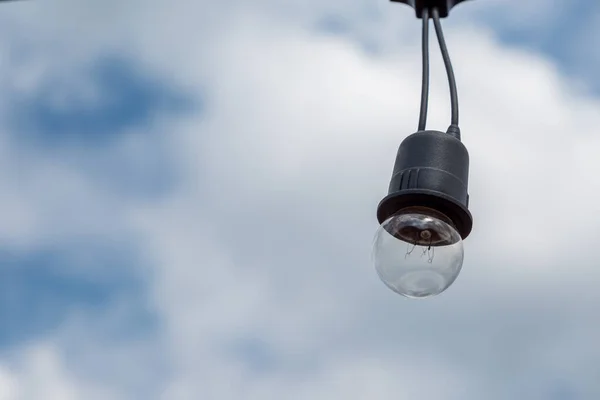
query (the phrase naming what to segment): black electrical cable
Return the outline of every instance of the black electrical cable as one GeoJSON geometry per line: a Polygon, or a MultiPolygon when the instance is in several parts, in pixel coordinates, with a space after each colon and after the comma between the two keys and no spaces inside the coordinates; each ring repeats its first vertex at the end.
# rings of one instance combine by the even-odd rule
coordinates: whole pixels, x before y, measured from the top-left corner
{"type": "Polygon", "coordinates": [[[440,21],[439,12],[437,8],[432,8],[432,16],[434,23],[436,33],[443,59],[448,77],[451,100],[451,127],[458,131],[459,117],[458,96],[456,83],[453,68],[445,41],[442,27],[440,21]]]}
{"type": "Polygon", "coordinates": [[[420,114],[419,118],[418,131],[423,131],[426,129],[426,125],[428,108],[429,84],[429,10],[424,7],[422,14],[423,25],[422,30],[422,78],[421,99],[420,114]]]}

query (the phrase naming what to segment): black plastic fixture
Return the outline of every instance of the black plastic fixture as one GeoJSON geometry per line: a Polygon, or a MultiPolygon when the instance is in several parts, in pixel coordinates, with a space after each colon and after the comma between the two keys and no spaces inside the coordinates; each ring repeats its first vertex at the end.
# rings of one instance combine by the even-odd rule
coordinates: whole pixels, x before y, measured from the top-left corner
{"type": "Polygon", "coordinates": [[[410,6],[414,8],[416,13],[417,18],[422,18],[422,14],[424,10],[433,10],[435,7],[438,10],[440,18],[446,18],[449,14],[452,8],[457,5],[468,0],[390,0],[393,2],[403,3],[410,6]]]}
{"type": "Polygon", "coordinates": [[[458,97],[454,74],[440,20],[448,15],[452,7],[466,0],[390,0],[412,6],[422,22],[422,83],[421,102],[418,131],[409,136],[402,142],[398,151],[387,196],[379,203],[377,217],[380,227],[374,240],[373,259],[377,272],[387,286],[406,297],[417,298],[431,297],[442,292],[452,284],[461,270],[464,255],[462,240],[467,238],[472,230],[473,220],[468,208],[469,202],[468,188],[469,160],[468,151],[461,141],[461,132],[459,126],[458,97]],[[432,18],[448,78],[451,98],[451,120],[446,132],[426,129],[429,85],[429,22],[432,18]]]}

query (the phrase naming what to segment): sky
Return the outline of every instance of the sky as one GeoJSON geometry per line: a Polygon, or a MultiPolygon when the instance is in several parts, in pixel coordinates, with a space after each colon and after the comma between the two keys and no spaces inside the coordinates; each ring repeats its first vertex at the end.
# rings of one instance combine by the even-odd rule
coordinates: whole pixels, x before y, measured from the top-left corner
{"type": "MultiPolygon", "coordinates": [[[[470,153],[470,206],[475,229],[466,241],[462,274],[444,294],[421,302],[402,298],[381,284],[370,261],[377,203],[386,193],[397,147],[417,127],[420,90],[420,24],[409,7],[382,0],[128,1],[32,0],[0,3],[0,396],[0,400],[188,400],[300,400],[377,399],[468,400],[472,399],[593,400],[600,398],[600,318],[600,254],[595,254],[600,221],[600,53],[594,49],[600,34],[600,6],[595,0],[547,1],[472,0],[458,6],[444,24],[459,89],[462,138],[470,153]]],[[[433,45],[429,128],[444,130],[449,122],[449,96],[441,58],[433,45]]]]}

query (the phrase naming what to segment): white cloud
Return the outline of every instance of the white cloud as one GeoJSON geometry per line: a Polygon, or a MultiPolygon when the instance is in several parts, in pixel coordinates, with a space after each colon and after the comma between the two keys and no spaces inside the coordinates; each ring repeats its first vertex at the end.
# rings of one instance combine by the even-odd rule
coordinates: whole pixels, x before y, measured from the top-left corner
{"type": "MultiPolygon", "coordinates": [[[[367,261],[374,209],[386,186],[399,139],[412,131],[418,94],[418,72],[396,58],[371,59],[341,39],[326,39],[279,28],[274,35],[264,24],[237,30],[238,40],[230,39],[220,49],[222,64],[214,71],[216,110],[204,124],[207,137],[200,136],[194,124],[184,141],[191,170],[204,170],[208,177],[170,206],[172,211],[143,227],[145,233],[156,236],[152,243],[165,268],[157,288],[169,287],[177,296],[164,295],[163,305],[173,301],[169,313],[178,348],[214,351],[212,358],[199,351],[185,354],[187,369],[205,375],[221,357],[212,339],[258,334],[273,345],[288,369],[308,358],[325,365],[341,357],[352,358],[354,348],[367,349],[375,358],[389,351],[399,356],[409,349],[435,347],[442,370],[465,369],[470,379],[461,398],[483,396],[479,381],[494,385],[498,398],[527,386],[514,378],[544,367],[561,376],[565,368],[539,361],[542,350],[523,352],[539,340],[553,341],[556,324],[570,324],[581,318],[568,315],[581,302],[597,301],[597,295],[565,292],[565,283],[589,291],[593,287],[576,272],[589,271],[586,257],[575,257],[565,269],[562,258],[582,245],[573,239],[595,197],[575,199],[577,217],[557,220],[551,217],[572,198],[568,189],[579,186],[570,170],[563,170],[555,160],[570,149],[564,138],[565,131],[579,127],[572,146],[587,136],[583,127],[597,124],[596,118],[573,106],[574,102],[589,107],[596,101],[570,92],[551,64],[533,55],[503,48],[480,29],[449,34],[458,71],[463,109],[463,133],[473,157],[471,194],[477,227],[467,243],[467,259],[462,278],[436,303],[424,304],[393,302],[375,282],[367,261]]],[[[446,97],[443,73],[437,68],[432,108],[432,125],[444,130],[446,97]]],[[[225,384],[241,374],[235,364],[227,364],[209,379],[221,392],[213,398],[233,398],[241,394],[225,384]]],[[[596,394],[599,388],[582,374],[571,376],[573,384],[596,394]]],[[[325,388],[327,398],[344,398],[347,387],[333,383],[325,388]]],[[[528,390],[543,396],[549,382],[528,390]]],[[[573,347],[574,358],[583,357],[586,350],[573,347]]],[[[409,49],[401,54],[408,59],[419,57],[409,49]]],[[[431,372],[425,367],[417,373],[425,377],[431,372]]],[[[323,380],[335,379],[324,369],[323,380]]],[[[585,316],[593,310],[581,304],[585,316]]],[[[313,386],[307,382],[297,393],[313,386]]]]}
{"type": "Polygon", "coordinates": [[[16,394],[17,388],[16,380],[12,372],[4,368],[0,368],[0,400],[11,400],[16,398],[16,394]]]}
{"type": "MultiPolygon", "coordinates": [[[[544,398],[556,376],[568,380],[586,400],[596,398],[600,392],[593,366],[599,355],[589,350],[600,328],[593,318],[598,297],[593,284],[600,279],[594,247],[598,195],[595,128],[600,124],[597,100],[569,90],[568,83],[546,59],[502,46],[484,28],[470,27],[449,31],[448,38],[459,81],[463,138],[471,153],[471,198],[476,227],[466,244],[466,262],[461,276],[447,293],[429,302],[409,302],[393,296],[377,279],[369,264],[369,248],[375,227],[375,207],[385,191],[400,140],[415,129],[419,90],[418,45],[393,43],[380,56],[369,56],[348,38],[319,36],[300,27],[312,19],[303,14],[298,20],[275,20],[269,11],[256,10],[248,19],[236,14],[235,29],[214,29],[209,45],[199,38],[208,28],[192,24],[192,5],[169,10],[168,29],[157,33],[148,16],[166,9],[159,4],[147,7],[135,25],[137,51],[157,69],[182,72],[173,78],[209,91],[209,114],[173,125],[170,142],[186,174],[184,184],[167,201],[153,205],[125,204],[96,194],[81,176],[78,187],[70,174],[48,168],[28,193],[53,192],[43,182],[64,181],[63,191],[89,204],[122,208],[120,223],[127,229],[136,229],[153,273],[152,295],[163,325],[156,349],[165,355],[169,377],[157,384],[156,399],[262,399],[415,398],[433,399],[504,398],[527,391],[529,398],[544,398]],[[236,341],[259,337],[274,359],[272,368],[262,373],[234,350],[236,341]],[[198,51],[189,43],[198,37],[198,51]],[[190,39],[168,44],[177,37],[190,39]]],[[[57,398],[90,398],[100,387],[76,380],[77,374],[62,366],[58,350],[22,356],[31,363],[15,375],[1,374],[27,388],[33,378],[57,398]]],[[[430,127],[442,130],[447,127],[447,88],[440,60],[435,58],[430,127]]],[[[16,194],[4,202],[25,216],[55,210],[50,201],[22,203],[16,194]]],[[[145,368],[143,353],[120,349],[145,368]]],[[[385,20],[376,32],[391,32],[395,26],[385,20]]],[[[74,235],[80,226],[69,220],[65,229],[74,235]]],[[[117,352],[106,342],[96,352],[117,352]]],[[[128,394],[121,381],[112,388],[128,394]]],[[[26,398],[53,398],[30,392],[26,398]]],[[[103,381],[103,387],[111,389],[111,381],[103,381]]],[[[39,229],[35,224],[23,236],[39,229]]]]}

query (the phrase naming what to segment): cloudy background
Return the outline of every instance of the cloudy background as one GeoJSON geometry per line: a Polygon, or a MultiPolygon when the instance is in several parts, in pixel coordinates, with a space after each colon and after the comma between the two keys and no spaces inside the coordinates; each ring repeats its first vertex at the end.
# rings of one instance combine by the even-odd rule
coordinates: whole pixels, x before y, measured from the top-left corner
{"type": "MultiPolygon", "coordinates": [[[[377,203],[385,194],[398,144],[416,128],[420,82],[420,24],[408,7],[383,0],[125,1],[42,0],[1,4],[0,13],[0,400],[142,399],[289,400],[385,399],[464,400],[473,399],[592,400],[600,399],[600,255],[597,251],[600,226],[600,101],[600,7],[595,0],[513,2],[506,0],[481,0],[458,7],[444,23],[459,85],[463,139],[471,154],[470,195],[476,227],[466,243],[463,273],[444,295],[422,302],[400,298],[380,283],[369,261],[377,203]]],[[[432,93],[429,128],[446,129],[449,119],[448,86],[437,49],[432,56],[432,93]]]]}

